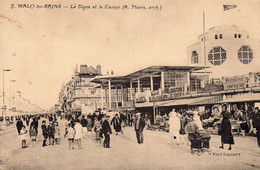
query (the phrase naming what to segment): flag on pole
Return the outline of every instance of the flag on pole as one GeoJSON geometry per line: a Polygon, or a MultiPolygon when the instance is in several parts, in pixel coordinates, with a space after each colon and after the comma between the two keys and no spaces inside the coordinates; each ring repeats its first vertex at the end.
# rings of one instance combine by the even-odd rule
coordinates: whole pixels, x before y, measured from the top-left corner
{"type": "Polygon", "coordinates": [[[238,7],[236,6],[238,5],[223,5],[224,11],[230,10],[238,7]]]}

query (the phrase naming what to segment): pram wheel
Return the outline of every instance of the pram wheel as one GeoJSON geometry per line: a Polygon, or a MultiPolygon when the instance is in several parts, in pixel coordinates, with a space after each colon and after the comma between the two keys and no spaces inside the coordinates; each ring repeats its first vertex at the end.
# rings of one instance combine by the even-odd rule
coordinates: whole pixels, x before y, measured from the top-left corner
{"type": "Polygon", "coordinates": [[[209,149],[208,152],[209,155],[213,154],[212,153],[211,149],[209,149]]]}
{"type": "Polygon", "coordinates": [[[198,150],[197,155],[200,156],[201,154],[200,150],[199,152],[198,150]]]}
{"type": "Polygon", "coordinates": [[[191,149],[191,153],[193,156],[194,152],[193,149],[191,149]]]}
{"type": "Polygon", "coordinates": [[[203,153],[206,151],[203,149],[200,151],[203,153]]]}

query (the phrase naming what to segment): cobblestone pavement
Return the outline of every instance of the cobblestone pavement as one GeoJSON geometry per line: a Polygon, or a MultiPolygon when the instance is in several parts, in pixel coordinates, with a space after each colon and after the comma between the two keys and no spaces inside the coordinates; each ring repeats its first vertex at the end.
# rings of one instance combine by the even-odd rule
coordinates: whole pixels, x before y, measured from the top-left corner
{"type": "Polygon", "coordinates": [[[256,138],[250,137],[235,136],[235,144],[230,152],[227,147],[223,150],[219,148],[220,142],[220,137],[213,134],[210,143],[213,154],[204,153],[200,156],[191,154],[189,146],[185,145],[176,145],[174,142],[169,145],[169,133],[158,131],[144,131],[144,145],[137,144],[133,127],[126,127],[123,134],[115,135],[115,132],[111,136],[111,149],[104,148],[95,141],[94,134],[89,138],[83,138],[81,151],[76,146],[74,150],[69,150],[67,139],[63,139],[65,128],[64,129],[65,120],[60,121],[61,133],[61,144],[52,146],[42,147],[42,141],[41,130],[39,127],[39,134],[36,142],[31,142],[28,136],[27,143],[29,147],[25,149],[21,149],[21,142],[14,125],[9,126],[5,129],[0,131],[0,169],[76,169],[161,169],[260,169],[260,150],[256,145],[256,138]]]}

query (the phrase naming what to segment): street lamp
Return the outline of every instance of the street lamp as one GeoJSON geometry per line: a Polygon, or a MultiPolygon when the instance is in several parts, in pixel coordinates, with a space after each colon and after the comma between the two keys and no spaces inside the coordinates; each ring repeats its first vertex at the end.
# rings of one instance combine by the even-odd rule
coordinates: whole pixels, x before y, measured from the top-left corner
{"type": "Polygon", "coordinates": [[[12,89],[11,91],[12,87],[11,89],[12,85],[11,84],[17,80],[10,80],[9,83],[9,101],[10,99],[9,103],[10,101],[9,107],[10,105],[10,109],[14,109],[12,107],[13,102],[13,98],[14,98],[12,94],[12,89]]]}
{"type": "Polygon", "coordinates": [[[19,113],[17,112],[20,112],[20,107],[21,109],[20,105],[21,93],[20,91],[17,91],[17,103],[16,110],[19,117],[19,113]]]}
{"type": "Polygon", "coordinates": [[[4,85],[4,73],[12,70],[10,69],[4,69],[3,67],[3,101],[2,114],[3,119],[4,123],[4,126],[6,122],[5,121],[5,115],[6,117],[5,112],[6,108],[5,103],[5,98],[4,85]]]}

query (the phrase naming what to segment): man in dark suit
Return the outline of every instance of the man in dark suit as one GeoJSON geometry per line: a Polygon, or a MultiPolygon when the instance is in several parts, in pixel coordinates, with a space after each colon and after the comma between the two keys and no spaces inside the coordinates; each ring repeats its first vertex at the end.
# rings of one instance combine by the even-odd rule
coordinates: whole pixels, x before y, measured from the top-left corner
{"type": "Polygon", "coordinates": [[[48,130],[46,126],[46,122],[44,119],[42,122],[42,127],[41,125],[42,130],[43,140],[43,146],[42,144],[43,147],[47,146],[46,143],[46,141],[48,137],[48,130]]]}
{"type": "Polygon", "coordinates": [[[102,133],[103,133],[105,138],[104,141],[103,146],[106,148],[110,148],[110,134],[112,134],[112,131],[110,126],[109,121],[110,116],[108,115],[106,115],[105,118],[106,119],[102,121],[102,133]]]}
{"type": "Polygon", "coordinates": [[[256,107],[255,110],[255,115],[253,117],[253,126],[257,131],[256,135],[259,148],[260,148],[260,112],[258,107],[256,107]]]}
{"type": "Polygon", "coordinates": [[[145,126],[145,122],[143,118],[141,117],[141,113],[137,113],[136,115],[135,128],[137,140],[138,144],[143,144],[143,139],[144,141],[143,134],[143,130],[145,126]]]}
{"type": "Polygon", "coordinates": [[[24,126],[22,121],[19,117],[18,120],[16,124],[17,129],[19,136],[20,134],[20,132],[23,126],[24,126]]]}

